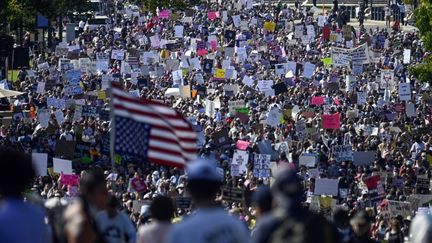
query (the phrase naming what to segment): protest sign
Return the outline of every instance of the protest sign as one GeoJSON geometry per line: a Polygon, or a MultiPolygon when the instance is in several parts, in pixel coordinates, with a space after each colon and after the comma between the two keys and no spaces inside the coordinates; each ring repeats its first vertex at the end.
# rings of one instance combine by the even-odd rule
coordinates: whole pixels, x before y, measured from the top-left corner
{"type": "Polygon", "coordinates": [[[411,53],[411,49],[404,49],[403,54],[403,64],[410,64],[411,53]]]}
{"type": "Polygon", "coordinates": [[[353,161],[353,156],[352,145],[335,145],[333,146],[332,147],[332,151],[334,159],[338,162],[347,161],[353,161]]]}
{"type": "Polygon", "coordinates": [[[300,155],[299,160],[299,165],[302,165],[308,167],[315,167],[317,162],[317,158],[316,154],[308,153],[300,155]]]}
{"type": "Polygon", "coordinates": [[[367,100],[367,93],[365,92],[357,92],[357,103],[358,105],[362,105],[366,104],[367,100]]]}
{"type": "Polygon", "coordinates": [[[35,170],[37,176],[46,176],[47,174],[47,170],[48,154],[44,153],[32,153],[32,159],[35,170]]]}
{"type": "Polygon", "coordinates": [[[353,153],[353,159],[354,165],[358,166],[363,165],[368,165],[375,161],[376,152],[374,151],[356,151],[354,152],[353,153]]]}
{"type": "Polygon", "coordinates": [[[311,79],[315,71],[315,65],[311,63],[307,62],[304,65],[303,76],[308,79],[311,79]]]}
{"type": "Polygon", "coordinates": [[[340,127],[340,113],[337,113],[333,114],[323,114],[322,117],[322,128],[327,129],[339,129],[340,127]]]}
{"type": "Polygon", "coordinates": [[[175,32],[175,37],[178,38],[183,38],[184,26],[176,25],[178,26],[174,26],[175,32]]]}
{"type": "Polygon", "coordinates": [[[125,57],[125,51],[123,50],[117,50],[113,49],[111,53],[111,59],[116,60],[118,60],[123,61],[125,57]]]}
{"type": "Polygon", "coordinates": [[[276,107],[274,107],[267,113],[267,117],[265,121],[266,124],[271,126],[273,127],[277,127],[280,123],[280,119],[282,115],[282,113],[280,109],[276,107]]]}
{"type": "Polygon", "coordinates": [[[75,146],[76,142],[74,141],[67,141],[63,139],[59,139],[61,140],[56,140],[55,155],[55,156],[60,157],[69,158],[73,158],[74,156],[75,146]]]}
{"type": "Polygon", "coordinates": [[[236,143],[236,149],[245,151],[249,146],[250,143],[248,141],[238,140],[236,143]]]}
{"type": "Polygon", "coordinates": [[[47,83],[43,82],[38,82],[37,89],[37,93],[40,94],[44,94],[45,92],[45,84],[47,83]]]}
{"type": "Polygon", "coordinates": [[[185,210],[190,208],[192,201],[190,197],[177,197],[175,200],[177,208],[185,210]]]}
{"type": "Polygon", "coordinates": [[[390,212],[390,214],[394,217],[400,215],[404,218],[405,218],[412,215],[411,210],[411,205],[409,202],[397,201],[392,200],[388,200],[388,208],[390,212]]]}
{"type": "Polygon", "coordinates": [[[400,83],[399,86],[399,98],[402,102],[403,101],[411,100],[411,88],[409,83],[400,83]]]}
{"type": "Polygon", "coordinates": [[[50,116],[51,115],[49,110],[47,109],[39,109],[37,112],[37,116],[39,123],[43,128],[47,128],[49,124],[50,116]]]}
{"type": "Polygon", "coordinates": [[[325,101],[325,97],[323,96],[313,96],[311,99],[311,104],[314,105],[324,105],[325,101]]]}
{"type": "Polygon", "coordinates": [[[413,117],[417,116],[416,111],[415,104],[413,103],[406,103],[405,106],[405,111],[407,116],[409,117],[413,117]]]}
{"type": "Polygon", "coordinates": [[[274,32],[275,30],[276,25],[275,23],[270,21],[266,21],[264,24],[264,29],[265,31],[274,32]]]}
{"type": "Polygon", "coordinates": [[[222,200],[228,201],[231,202],[242,202],[243,200],[243,191],[241,188],[227,187],[222,187],[222,200]]]}
{"type": "Polygon", "coordinates": [[[271,155],[265,154],[254,154],[254,166],[253,173],[255,178],[269,178],[270,176],[270,167],[271,155]]]}
{"type": "Polygon", "coordinates": [[[338,179],[317,178],[316,178],[315,182],[315,186],[314,195],[328,195],[337,196],[338,194],[338,179]]]}
{"type": "Polygon", "coordinates": [[[247,168],[248,161],[249,157],[249,153],[246,151],[236,150],[233,155],[232,164],[235,164],[239,166],[239,173],[242,174],[246,172],[247,168]]]}
{"type": "Polygon", "coordinates": [[[416,184],[416,192],[419,194],[429,194],[430,192],[430,179],[427,178],[417,177],[416,184]]]}
{"type": "Polygon", "coordinates": [[[53,158],[53,171],[56,173],[62,173],[68,175],[69,175],[73,174],[72,165],[72,161],[70,160],[66,160],[57,158],[53,158]]]}
{"type": "Polygon", "coordinates": [[[394,70],[381,70],[380,83],[380,88],[383,89],[391,89],[394,82],[394,70]]]}

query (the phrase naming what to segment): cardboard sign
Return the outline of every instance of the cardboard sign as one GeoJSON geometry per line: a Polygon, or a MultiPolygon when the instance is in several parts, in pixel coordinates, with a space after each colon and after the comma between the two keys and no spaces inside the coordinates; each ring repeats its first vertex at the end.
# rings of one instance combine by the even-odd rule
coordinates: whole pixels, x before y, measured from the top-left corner
{"type": "Polygon", "coordinates": [[[314,154],[309,153],[300,155],[299,160],[299,165],[303,165],[307,167],[315,167],[317,162],[317,156],[314,154]]]}
{"type": "Polygon", "coordinates": [[[250,142],[241,140],[238,140],[236,143],[236,149],[246,151],[249,146],[250,142]]]}
{"type": "Polygon", "coordinates": [[[336,145],[332,147],[332,151],[334,159],[338,162],[347,161],[353,161],[353,156],[352,145],[336,145]]]}
{"type": "Polygon", "coordinates": [[[74,157],[74,154],[76,143],[75,141],[57,140],[56,143],[55,152],[55,156],[59,157],[72,158],[74,157]]]}
{"type": "Polygon", "coordinates": [[[123,50],[112,50],[111,55],[111,59],[116,60],[118,60],[123,61],[125,57],[125,51],[123,50]]]}
{"type": "Polygon", "coordinates": [[[402,102],[403,101],[411,100],[411,91],[410,84],[408,83],[400,83],[399,86],[399,98],[402,102]]]}
{"type": "Polygon", "coordinates": [[[376,153],[375,151],[355,151],[353,154],[353,159],[354,165],[358,166],[363,165],[368,165],[374,162],[376,153]]]}
{"type": "Polygon", "coordinates": [[[388,200],[388,208],[390,212],[391,215],[395,217],[398,215],[404,216],[402,217],[405,218],[412,215],[411,210],[411,205],[409,202],[405,202],[399,201],[388,200]]]}
{"type": "Polygon", "coordinates": [[[175,199],[177,208],[182,209],[189,209],[191,205],[192,201],[190,197],[178,197],[175,199]]]}
{"type": "Polygon", "coordinates": [[[340,127],[340,113],[335,113],[337,114],[323,114],[322,117],[322,128],[325,129],[339,129],[340,127]]]}
{"type": "Polygon", "coordinates": [[[35,170],[37,176],[46,176],[47,174],[47,170],[48,154],[44,153],[32,153],[32,159],[35,170]]]}
{"type": "Polygon", "coordinates": [[[332,179],[320,178],[316,178],[315,185],[314,195],[326,195],[337,196],[338,194],[338,179],[332,179]]]}
{"type": "Polygon", "coordinates": [[[255,178],[269,178],[270,176],[270,167],[271,155],[265,154],[254,154],[254,166],[253,173],[255,178]]]}
{"type": "Polygon", "coordinates": [[[242,202],[243,200],[243,190],[239,188],[227,187],[222,187],[222,200],[224,200],[230,202],[242,202]]]}
{"type": "Polygon", "coordinates": [[[72,161],[70,160],[66,160],[57,158],[53,158],[53,172],[58,173],[62,173],[68,175],[69,175],[73,174],[72,165],[72,161]]]}
{"type": "Polygon", "coordinates": [[[249,157],[249,153],[246,151],[236,150],[233,155],[232,164],[234,164],[238,165],[239,169],[239,173],[245,173],[247,169],[247,166],[249,157]]]}

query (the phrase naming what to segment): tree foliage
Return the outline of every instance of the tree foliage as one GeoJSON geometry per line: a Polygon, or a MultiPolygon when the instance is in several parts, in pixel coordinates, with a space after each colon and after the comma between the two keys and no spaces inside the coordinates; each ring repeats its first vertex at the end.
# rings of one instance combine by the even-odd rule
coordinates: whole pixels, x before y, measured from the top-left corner
{"type": "MultiPolygon", "coordinates": [[[[418,28],[423,42],[423,45],[426,51],[431,52],[432,50],[432,0],[424,0],[420,6],[415,10],[414,15],[414,19],[416,27],[418,28]]],[[[410,70],[412,74],[422,82],[427,82],[432,83],[432,56],[427,56],[422,63],[411,67],[410,70]]]]}
{"type": "Polygon", "coordinates": [[[190,7],[190,1],[178,0],[140,0],[141,3],[146,10],[155,13],[158,6],[160,10],[161,9],[169,9],[174,10],[178,9],[182,10],[186,9],[190,7]]]}

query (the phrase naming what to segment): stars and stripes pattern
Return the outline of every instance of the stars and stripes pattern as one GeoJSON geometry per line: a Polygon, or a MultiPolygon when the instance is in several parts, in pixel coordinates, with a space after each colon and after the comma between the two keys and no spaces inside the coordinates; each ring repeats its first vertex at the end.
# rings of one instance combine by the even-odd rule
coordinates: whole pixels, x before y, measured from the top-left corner
{"type": "Polygon", "coordinates": [[[115,153],[132,156],[137,156],[151,162],[164,165],[182,167],[188,162],[196,158],[197,147],[196,146],[197,136],[192,127],[179,112],[157,101],[145,100],[135,97],[123,91],[119,86],[112,85],[112,106],[113,136],[112,147],[115,153]]]}

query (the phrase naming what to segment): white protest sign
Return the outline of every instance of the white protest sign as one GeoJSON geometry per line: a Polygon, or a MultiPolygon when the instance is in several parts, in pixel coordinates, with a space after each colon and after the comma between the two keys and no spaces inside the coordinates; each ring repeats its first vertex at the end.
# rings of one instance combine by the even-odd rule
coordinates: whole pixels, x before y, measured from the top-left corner
{"type": "Polygon", "coordinates": [[[307,154],[304,154],[300,155],[299,160],[299,165],[303,165],[309,167],[315,167],[317,162],[317,158],[315,154],[305,153],[307,154]]]}
{"type": "Polygon", "coordinates": [[[54,114],[57,121],[59,125],[63,124],[64,120],[64,116],[62,111],[60,110],[56,110],[54,114]]]}
{"type": "Polygon", "coordinates": [[[336,145],[332,147],[332,151],[334,159],[338,162],[347,161],[351,161],[353,160],[353,156],[352,145],[336,145]]]}
{"type": "Polygon", "coordinates": [[[381,70],[381,72],[380,87],[383,89],[388,89],[392,87],[394,82],[394,70],[381,70]]]}
{"type": "Polygon", "coordinates": [[[404,217],[402,218],[405,218],[412,215],[411,210],[411,202],[399,201],[388,200],[388,208],[390,212],[391,215],[394,216],[400,215],[404,217]]]}
{"type": "Polygon", "coordinates": [[[280,118],[282,114],[281,110],[279,108],[275,107],[268,112],[267,117],[265,121],[267,125],[269,125],[273,127],[277,127],[280,123],[280,118]]]}
{"type": "Polygon", "coordinates": [[[307,62],[304,65],[304,67],[303,76],[308,79],[311,79],[315,70],[315,65],[311,63],[307,62]]]}
{"type": "Polygon", "coordinates": [[[44,153],[32,153],[32,159],[34,168],[37,176],[46,176],[47,174],[47,166],[48,154],[44,153]]]}
{"type": "Polygon", "coordinates": [[[61,173],[62,172],[67,175],[73,174],[72,165],[72,161],[70,160],[66,160],[57,158],[53,158],[53,172],[57,173],[61,173]]]}
{"type": "Polygon", "coordinates": [[[124,60],[125,55],[125,51],[123,50],[115,50],[113,49],[111,53],[111,59],[116,60],[120,60],[120,61],[124,60]]]}
{"type": "Polygon", "coordinates": [[[183,36],[184,28],[184,26],[181,26],[177,25],[179,26],[175,26],[175,37],[180,38],[184,37],[183,36]]]}
{"type": "Polygon", "coordinates": [[[403,64],[409,64],[411,60],[410,61],[411,55],[411,49],[404,49],[403,56],[403,64]]]}
{"type": "Polygon", "coordinates": [[[365,92],[357,92],[357,103],[358,105],[362,105],[366,104],[367,98],[367,93],[365,92]]]}
{"type": "Polygon", "coordinates": [[[45,92],[45,84],[47,83],[43,82],[38,82],[37,89],[37,93],[40,94],[44,94],[45,92]]]}
{"type": "Polygon", "coordinates": [[[253,86],[254,82],[253,79],[249,76],[245,75],[242,81],[242,83],[248,86],[253,86]]]}
{"type": "Polygon", "coordinates": [[[47,109],[38,109],[37,111],[37,115],[38,121],[43,128],[47,128],[49,124],[50,115],[50,111],[47,109]]]}
{"type": "Polygon", "coordinates": [[[316,178],[315,185],[314,195],[328,195],[337,196],[338,194],[338,179],[332,179],[320,178],[316,178]]]}
{"type": "Polygon", "coordinates": [[[263,92],[267,90],[271,90],[273,85],[273,80],[259,80],[257,85],[257,89],[258,91],[262,91],[263,92]]]}
{"type": "Polygon", "coordinates": [[[247,166],[249,155],[247,151],[236,150],[233,156],[232,164],[234,164],[238,165],[239,169],[239,173],[245,173],[247,169],[247,166]]]}
{"type": "Polygon", "coordinates": [[[405,106],[406,104],[405,111],[407,116],[409,117],[413,117],[417,116],[416,112],[415,105],[414,103],[406,103],[405,106]]]}
{"type": "Polygon", "coordinates": [[[255,154],[254,157],[254,167],[253,171],[254,177],[259,178],[269,178],[270,176],[270,169],[271,155],[267,154],[255,154]]]}
{"type": "Polygon", "coordinates": [[[408,83],[400,83],[399,86],[399,98],[402,102],[403,101],[411,100],[411,93],[410,84],[408,83]]]}

